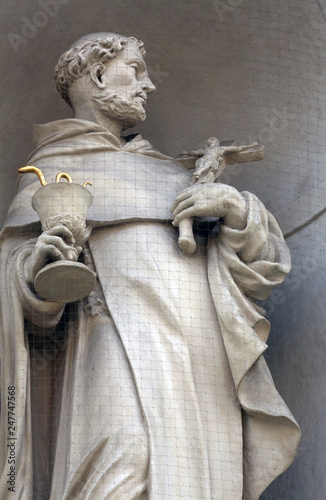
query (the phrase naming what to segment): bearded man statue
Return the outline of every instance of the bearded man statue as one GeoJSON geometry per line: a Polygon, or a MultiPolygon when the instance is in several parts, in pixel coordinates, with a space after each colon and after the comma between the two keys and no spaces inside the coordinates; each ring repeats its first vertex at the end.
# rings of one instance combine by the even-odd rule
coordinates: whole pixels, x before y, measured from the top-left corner
{"type": "MultiPolygon", "coordinates": [[[[256,300],[264,300],[290,271],[290,255],[277,222],[255,195],[220,183],[191,184],[191,172],[172,158],[160,153],[139,135],[125,136],[123,131],[145,120],[147,96],[156,89],[147,74],[142,41],[111,33],[97,33],[81,38],[61,57],[55,71],[57,89],[73,110],[74,117],[35,127],[34,150],[28,161],[52,180],[59,171],[69,172],[76,183],[91,182],[94,202],[89,211],[87,224],[94,229],[81,252],[68,228],[61,225],[42,231],[38,217],[31,207],[31,197],[40,185],[33,174],[21,176],[18,193],[13,201],[1,237],[2,443],[8,444],[7,405],[8,387],[15,387],[15,497],[22,500],[123,499],[182,500],[257,500],[266,487],[292,463],[301,431],[275,387],[263,356],[270,326],[256,300]],[[51,260],[82,261],[97,274],[96,288],[89,296],[70,305],[42,299],[34,289],[35,275],[51,260]],[[219,218],[221,227],[208,235],[197,231],[195,252],[188,256],[178,245],[178,225],[186,218],[219,218]]],[[[10,447],[4,446],[1,452],[1,500],[11,499],[8,480],[10,447]]]]}

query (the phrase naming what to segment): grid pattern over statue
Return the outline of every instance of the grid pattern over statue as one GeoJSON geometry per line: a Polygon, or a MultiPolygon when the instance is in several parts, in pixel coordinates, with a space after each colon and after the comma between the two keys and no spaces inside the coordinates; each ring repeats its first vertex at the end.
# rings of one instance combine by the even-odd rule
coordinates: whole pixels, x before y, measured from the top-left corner
{"type": "MultiPolygon", "coordinates": [[[[218,500],[324,498],[323,398],[322,376],[324,223],[323,100],[322,96],[325,7],[322,2],[288,3],[212,1],[204,7],[197,1],[175,3],[142,1],[143,5],[84,3],[83,15],[74,1],[48,0],[28,7],[6,31],[6,56],[33,88],[21,93],[29,98],[12,114],[16,129],[5,148],[13,171],[6,196],[13,198],[1,232],[1,440],[5,444],[1,457],[1,499],[214,499],[218,500]],[[43,83],[48,96],[35,92],[42,88],[37,67],[27,73],[31,51],[44,68],[41,75],[55,71],[55,84],[43,83]],[[34,127],[34,142],[24,138],[21,150],[12,149],[20,134],[30,128],[29,120],[43,123],[34,127]],[[17,192],[13,197],[14,170],[20,168],[17,192]],[[67,104],[65,109],[54,94],[55,85],[67,104]],[[49,51],[45,35],[58,43],[49,51]],[[73,17],[81,22],[71,30],[73,17]]],[[[6,11],[8,27],[14,14],[8,5],[6,11]]]]}

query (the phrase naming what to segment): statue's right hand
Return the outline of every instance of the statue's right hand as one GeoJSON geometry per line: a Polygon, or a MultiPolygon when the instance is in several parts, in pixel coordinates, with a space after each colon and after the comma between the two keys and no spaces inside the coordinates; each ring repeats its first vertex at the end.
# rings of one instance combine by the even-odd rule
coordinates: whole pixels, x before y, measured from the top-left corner
{"type": "Polygon", "coordinates": [[[82,247],[75,247],[75,240],[70,230],[64,226],[57,226],[55,227],[43,232],[38,238],[34,248],[29,258],[27,259],[25,267],[25,275],[28,282],[33,284],[36,274],[47,264],[53,261],[62,260],[77,261],[82,247]]]}

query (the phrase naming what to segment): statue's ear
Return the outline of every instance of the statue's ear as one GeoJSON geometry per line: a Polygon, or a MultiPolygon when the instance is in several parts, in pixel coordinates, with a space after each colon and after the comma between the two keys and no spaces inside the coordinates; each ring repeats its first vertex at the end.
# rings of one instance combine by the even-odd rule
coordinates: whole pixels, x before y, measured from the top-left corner
{"type": "Polygon", "coordinates": [[[102,89],[105,87],[105,83],[102,81],[102,77],[105,71],[105,67],[104,64],[100,63],[95,63],[92,67],[90,71],[90,74],[93,81],[98,87],[102,89]]]}

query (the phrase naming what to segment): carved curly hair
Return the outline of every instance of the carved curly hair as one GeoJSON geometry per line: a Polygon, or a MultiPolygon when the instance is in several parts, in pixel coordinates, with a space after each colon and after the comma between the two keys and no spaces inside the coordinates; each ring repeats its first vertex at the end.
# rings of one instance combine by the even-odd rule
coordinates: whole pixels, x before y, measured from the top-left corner
{"type": "Polygon", "coordinates": [[[57,89],[64,100],[72,107],[72,104],[69,98],[68,93],[69,88],[76,79],[80,78],[88,72],[93,64],[97,62],[105,63],[117,56],[117,54],[125,48],[128,41],[131,41],[137,45],[140,52],[144,57],[146,52],[142,41],[138,40],[134,37],[126,37],[119,35],[110,35],[106,37],[96,40],[86,42],[80,46],[74,47],[65,52],[60,58],[55,68],[55,80],[57,89]]]}

